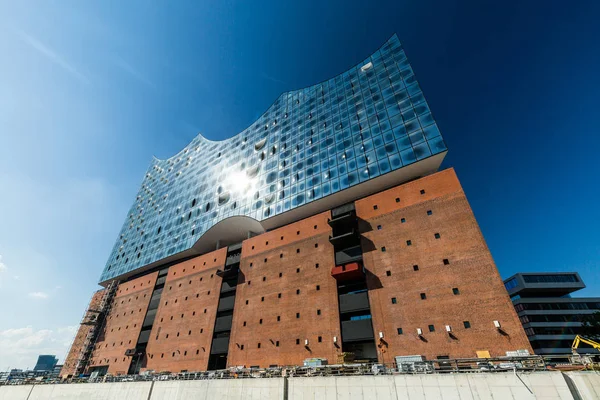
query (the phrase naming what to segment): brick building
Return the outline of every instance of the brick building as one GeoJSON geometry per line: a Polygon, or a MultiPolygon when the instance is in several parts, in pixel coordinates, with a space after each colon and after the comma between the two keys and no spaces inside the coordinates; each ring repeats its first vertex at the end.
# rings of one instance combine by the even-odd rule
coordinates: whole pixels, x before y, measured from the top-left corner
{"type": "Polygon", "coordinates": [[[198,371],[236,366],[299,365],[307,358],[323,358],[335,364],[343,353],[364,361],[392,362],[394,356],[419,354],[429,358],[475,357],[477,351],[487,351],[493,356],[504,355],[507,350],[531,349],[453,168],[437,172],[447,151],[401,46],[395,36],[368,59],[333,79],[298,91],[285,93],[248,129],[224,142],[209,142],[200,136],[181,152],[168,160],[153,160],[99,281],[106,289],[96,293],[87,314],[96,314],[92,325],[83,323],[63,369],[62,376],[88,372],[123,374],[144,371],[198,371]]]}

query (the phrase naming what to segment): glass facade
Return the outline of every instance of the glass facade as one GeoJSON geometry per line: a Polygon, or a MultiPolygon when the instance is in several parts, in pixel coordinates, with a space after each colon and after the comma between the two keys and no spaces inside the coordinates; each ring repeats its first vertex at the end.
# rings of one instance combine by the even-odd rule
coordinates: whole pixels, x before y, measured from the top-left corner
{"type": "Polygon", "coordinates": [[[102,282],[189,249],[209,228],[228,217],[242,215],[262,221],[332,194],[446,151],[446,147],[399,41],[395,35],[370,57],[344,73],[316,85],[282,94],[260,118],[244,131],[229,139],[217,142],[207,140],[200,135],[178,154],[166,160],[153,159],[100,278],[102,282]]]}

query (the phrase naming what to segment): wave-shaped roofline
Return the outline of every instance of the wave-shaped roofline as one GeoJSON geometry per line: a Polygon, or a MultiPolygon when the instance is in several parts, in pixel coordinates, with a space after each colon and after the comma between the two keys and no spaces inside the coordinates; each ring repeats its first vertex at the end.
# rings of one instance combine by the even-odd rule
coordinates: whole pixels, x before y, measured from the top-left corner
{"type": "MultiPolygon", "coordinates": [[[[367,60],[363,60],[344,70],[344,71],[326,79],[320,81],[314,84],[297,89],[282,92],[260,115],[260,116],[239,132],[231,137],[220,140],[212,140],[205,137],[200,133],[178,152],[173,156],[163,159],[153,156],[153,162],[167,162],[181,156],[196,140],[203,141],[210,143],[225,143],[236,138],[245,131],[249,129],[269,111],[277,102],[280,98],[290,93],[305,90],[319,85],[345,73],[358,66],[364,63],[367,60]]],[[[394,39],[399,40],[397,34],[395,33],[376,50],[369,55],[367,59],[371,57],[379,50],[394,39]]]]}

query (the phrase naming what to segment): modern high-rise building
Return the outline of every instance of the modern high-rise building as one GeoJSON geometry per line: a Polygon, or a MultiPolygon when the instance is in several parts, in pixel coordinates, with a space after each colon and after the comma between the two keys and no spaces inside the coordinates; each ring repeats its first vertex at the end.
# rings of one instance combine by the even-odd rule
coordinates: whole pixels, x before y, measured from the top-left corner
{"type": "Polygon", "coordinates": [[[36,371],[53,371],[54,368],[58,362],[58,360],[55,355],[39,355],[38,358],[37,362],[33,370],[36,371]]]}
{"type": "Polygon", "coordinates": [[[396,35],[371,56],[338,76],[306,88],[282,94],[256,122],[232,138],[217,143],[199,136],[169,160],[153,159],[99,280],[105,288],[94,294],[64,366],[62,376],[85,372],[134,373],[147,370],[180,372],[243,366],[297,365],[307,358],[324,358],[333,364],[343,357],[390,363],[398,355],[422,355],[431,358],[475,357],[477,350],[503,356],[507,350],[531,349],[453,168],[437,172],[448,151],[396,35]]]}
{"type": "MultiPolygon", "coordinates": [[[[536,272],[534,273],[518,273],[503,281],[535,353],[541,355],[562,355],[571,353],[571,346],[576,335],[584,333],[582,329],[582,318],[600,312],[600,297],[572,297],[571,294],[586,287],[578,272],[536,272]]],[[[598,351],[583,343],[578,353],[585,353],[598,354],[598,351]]]]}

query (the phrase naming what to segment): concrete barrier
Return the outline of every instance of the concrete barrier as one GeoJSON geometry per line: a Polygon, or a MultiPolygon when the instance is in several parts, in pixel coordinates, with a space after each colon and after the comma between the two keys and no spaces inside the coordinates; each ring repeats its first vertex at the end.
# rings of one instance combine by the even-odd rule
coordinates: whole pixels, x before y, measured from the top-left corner
{"type": "Polygon", "coordinates": [[[216,399],[237,400],[247,399],[274,400],[365,400],[369,399],[382,400],[462,400],[503,399],[576,400],[600,400],[600,374],[593,372],[551,372],[519,373],[505,372],[501,373],[484,373],[372,376],[314,377],[246,379],[104,383],[45,385],[0,386],[0,400],[161,400],[185,400],[189,399],[210,400],[216,399]]]}

